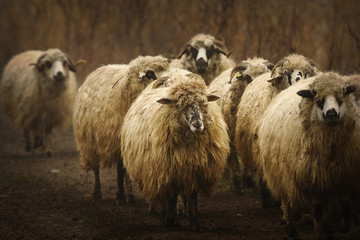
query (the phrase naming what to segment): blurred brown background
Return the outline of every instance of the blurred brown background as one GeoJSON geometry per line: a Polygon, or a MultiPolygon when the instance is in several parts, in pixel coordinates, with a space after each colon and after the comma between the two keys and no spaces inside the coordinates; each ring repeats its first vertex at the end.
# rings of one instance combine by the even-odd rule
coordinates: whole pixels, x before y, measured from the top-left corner
{"type": "Polygon", "coordinates": [[[126,63],[139,55],[154,55],[161,54],[167,57],[177,54],[184,43],[197,33],[208,33],[223,39],[230,50],[237,49],[232,56],[238,61],[248,57],[260,56],[266,58],[274,63],[291,51],[303,54],[313,59],[325,70],[334,70],[344,74],[360,72],[360,1],[356,0],[211,0],[204,1],[172,0],[0,0],[0,71],[13,55],[29,49],[43,49],[57,47],[69,53],[74,60],[82,58],[87,60],[87,64],[80,66],[78,70],[80,82],[92,71],[101,65],[111,63],[126,63]]]}

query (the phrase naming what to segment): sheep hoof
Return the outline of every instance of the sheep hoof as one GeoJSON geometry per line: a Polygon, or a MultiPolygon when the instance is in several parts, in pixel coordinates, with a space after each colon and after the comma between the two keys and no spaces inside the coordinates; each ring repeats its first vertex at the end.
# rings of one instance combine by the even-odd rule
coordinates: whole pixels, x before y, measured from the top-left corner
{"type": "Polygon", "coordinates": [[[92,197],[92,198],[96,200],[97,199],[101,199],[102,197],[102,196],[101,192],[93,192],[92,197]]]}
{"type": "Polygon", "coordinates": [[[197,232],[201,232],[203,231],[199,221],[197,219],[193,219],[191,220],[190,221],[190,227],[191,231],[197,232]]]}
{"type": "Polygon", "coordinates": [[[127,199],[127,203],[130,204],[134,204],[135,202],[135,198],[133,194],[129,194],[131,195],[128,195],[127,199]]]}
{"type": "Polygon", "coordinates": [[[233,178],[233,182],[234,188],[236,194],[241,195],[243,192],[242,186],[242,182],[240,178],[238,176],[234,176],[233,178]]]}
{"type": "Polygon", "coordinates": [[[287,236],[288,234],[288,239],[292,239],[293,240],[297,239],[298,233],[295,228],[288,225],[286,227],[287,236]]]}
{"type": "Polygon", "coordinates": [[[47,157],[50,158],[52,157],[52,152],[51,151],[47,151],[46,154],[47,157]]]}
{"type": "Polygon", "coordinates": [[[170,217],[168,214],[165,210],[162,210],[161,214],[160,215],[160,219],[163,224],[168,228],[178,227],[179,225],[179,223],[177,219],[175,218],[177,217],[170,217]]]}
{"type": "Polygon", "coordinates": [[[246,189],[253,189],[254,187],[254,182],[252,178],[253,177],[250,177],[246,176],[248,177],[243,177],[243,188],[246,189]]]}
{"type": "Polygon", "coordinates": [[[340,229],[340,233],[346,233],[350,231],[350,223],[348,223],[343,225],[342,225],[340,229]]]}
{"type": "Polygon", "coordinates": [[[31,146],[27,145],[25,147],[25,151],[27,152],[31,152],[31,146]]]}
{"type": "Polygon", "coordinates": [[[301,213],[302,215],[301,211],[295,211],[294,214],[294,219],[295,221],[299,221],[301,218],[301,213]]]}
{"type": "Polygon", "coordinates": [[[152,215],[157,215],[157,212],[154,206],[152,204],[149,206],[148,213],[152,215]]]}

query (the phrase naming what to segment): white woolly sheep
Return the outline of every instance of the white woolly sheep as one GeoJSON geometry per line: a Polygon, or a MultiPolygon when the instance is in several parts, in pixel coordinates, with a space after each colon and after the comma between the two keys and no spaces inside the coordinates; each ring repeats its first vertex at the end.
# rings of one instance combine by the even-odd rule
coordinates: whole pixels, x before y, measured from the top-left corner
{"type": "Polygon", "coordinates": [[[234,67],[235,65],[234,61],[227,57],[232,53],[229,54],[225,45],[223,42],[210,35],[202,34],[196,34],[190,41],[186,43],[181,52],[171,63],[170,66],[172,67],[185,69],[191,72],[196,73],[201,75],[205,81],[207,85],[221,73],[226,69],[234,67]]]}
{"type": "MultiPolygon", "coordinates": [[[[314,212],[314,230],[316,239],[332,239],[331,220],[331,211],[334,203],[342,202],[344,217],[350,217],[350,206],[346,199],[356,189],[351,189],[352,183],[359,180],[360,170],[360,146],[359,117],[356,113],[356,104],[352,92],[356,89],[354,85],[347,86],[342,77],[335,73],[325,73],[316,77],[305,80],[300,84],[291,87],[279,94],[264,112],[258,132],[258,139],[260,166],[263,172],[263,176],[271,192],[276,199],[281,200],[285,220],[287,224],[287,231],[290,238],[296,237],[297,233],[294,226],[294,216],[296,212],[312,207],[314,212]]],[[[349,220],[347,220],[341,230],[349,230],[349,220]]]]}
{"type": "Polygon", "coordinates": [[[95,182],[93,196],[95,198],[101,198],[101,190],[99,174],[99,166],[110,167],[117,163],[117,171],[118,191],[116,197],[118,203],[124,203],[126,200],[131,203],[134,197],[131,192],[131,186],[124,167],[121,155],[120,140],[121,136],[120,131],[126,113],[141,91],[145,88],[163,72],[167,70],[169,65],[168,60],[160,56],[153,57],[149,56],[140,56],[126,65],[109,65],[98,68],[87,77],[84,83],[79,89],[74,108],[74,134],[80,154],[80,163],[83,169],[88,171],[93,169],[95,177],[95,182]],[[127,193],[125,197],[124,187],[124,177],[127,193]]]}
{"type": "Polygon", "coordinates": [[[143,91],[131,107],[125,117],[121,135],[121,147],[125,166],[132,180],[136,183],[142,193],[151,204],[162,204],[162,210],[161,219],[166,226],[172,226],[178,224],[176,209],[177,198],[179,194],[184,200],[185,211],[190,218],[190,227],[194,230],[202,230],[198,219],[197,202],[198,192],[209,197],[216,182],[221,176],[229,150],[229,140],[226,124],[223,119],[219,106],[213,101],[219,98],[209,93],[204,81],[198,74],[189,73],[182,76],[178,75],[169,87],[155,88],[149,87],[143,91]]]}
{"type": "MultiPolygon", "coordinates": [[[[257,161],[253,156],[253,148],[256,147],[257,127],[259,120],[269,104],[276,95],[291,85],[304,78],[313,76],[319,71],[319,67],[311,60],[301,55],[296,54],[292,54],[279,61],[273,68],[271,73],[266,73],[255,78],[246,88],[240,101],[237,112],[235,135],[235,143],[238,155],[244,166],[243,180],[244,188],[251,187],[253,186],[252,175],[252,171],[256,170],[261,177],[261,172],[257,167],[257,161]]],[[[262,193],[263,207],[268,207],[271,203],[269,194],[266,188],[264,188],[262,183],[262,193]]]]}
{"type": "Polygon", "coordinates": [[[244,90],[249,83],[258,76],[264,73],[271,71],[274,65],[268,61],[262,58],[250,58],[243,61],[233,68],[227,69],[211,82],[209,89],[210,92],[220,96],[220,98],[217,102],[221,108],[225,121],[228,125],[231,145],[231,150],[227,162],[230,171],[230,175],[235,188],[235,192],[241,193],[242,189],[241,172],[234,142],[237,108],[244,90]]]}
{"type": "Polygon", "coordinates": [[[21,53],[13,57],[5,67],[0,84],[0,101],[5,113],[9,116],[14,123],[24,131],[26,142],[25,150],[29,152],[38,147],[42,147],[50,158],[52,152],[50,135],[53,129],[57,127],[65,128],[70,123],[74,100],[77,92],[77,82],[74,74],[76,66],[67,54],[58,49],[49,49],[45,51],[32,50],[21,53]]]}

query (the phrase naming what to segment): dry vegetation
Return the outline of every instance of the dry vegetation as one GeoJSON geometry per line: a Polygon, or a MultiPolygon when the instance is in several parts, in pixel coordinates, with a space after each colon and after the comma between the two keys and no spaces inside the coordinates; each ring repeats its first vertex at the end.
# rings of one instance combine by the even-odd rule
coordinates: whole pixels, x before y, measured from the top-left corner
{"type": "Polygon", "coordinates": [[[0,46],[0,71],[12,55],[28,49],[42,49],[57,47],[69,52],[74,59],[83,58],[89,63],[79,69],[80,82],[90,72],[100,65],[111,63],[125,63],[140,55],[152,55],[161,54],[167,57],[177,54],[183,44],[198,32],[211,34],[223,39],[230,49],[236,49],[233,55],[237,61],[249,57],[260,56],[275,62],[292,51],[304,54],[319,63],[324,70],[332,69],[346,74],[360,71],[360,25],[360,4],[355,0],[316,0],[312,1],[288,0],[267,1],[263,0],[222,0],[192,1],[158,0],[154,1],[140,0],[78,0],[74,1],[62,0],[0,0],[0,46]]]}

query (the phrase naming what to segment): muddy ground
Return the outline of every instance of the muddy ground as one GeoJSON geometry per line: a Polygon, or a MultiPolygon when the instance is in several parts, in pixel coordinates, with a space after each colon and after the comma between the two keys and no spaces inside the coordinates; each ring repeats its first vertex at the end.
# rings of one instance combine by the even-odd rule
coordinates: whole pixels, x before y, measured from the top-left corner
{"type": "MultiPolygon", "coordinates": [[[[276,239],[286,239],[285,227],[281,223],[281,212],[279,208],[269,209],[262,209],[258,191],[252,189],[240,196],[236,195],[230,188],[225,174],[223,178],[216,188],[212,198],[199,198],[199,209],[203,232],[192,232],[187,228],[186,221],[182,221],[182,229],[168,229],[162,226],[158,216],[147,213],[148,205],[139,192],[135,190],[136,204],[121,206],[115,205],[116,183],[115,169],[101,169],[101,176],[103,196],[102,200],[92,200],[90,196],[93,188],[93,174],[82,171],[79,166],[78,157],[71,129],[65,132],[55,131],[53,135],[54,154],[52,158],[48,158],[42,152],[28,153],[24,152],[24,140],[21,132],[12,125],[0,111],[0,239],[142,239],[146,240],[163,239],[276,239]]],[[[313,239],[311,215],[305,214],[297,224],[301,239],[313,239]]],[[[356,220],[351,231],[346,234],[336,233],[336,239],[360,239],[360,226],[356,220]]]]}

